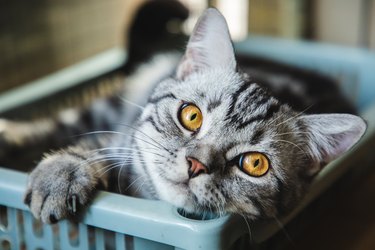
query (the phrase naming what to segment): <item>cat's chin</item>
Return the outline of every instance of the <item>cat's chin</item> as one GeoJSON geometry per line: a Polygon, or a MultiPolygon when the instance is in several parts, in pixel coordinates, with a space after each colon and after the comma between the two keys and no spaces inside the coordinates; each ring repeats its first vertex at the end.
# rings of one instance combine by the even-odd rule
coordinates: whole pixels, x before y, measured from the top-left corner
{"type": "Polygon", "coordinates": [[[194,214],[198,214],[205,210],[203,205],[201,204],[202,200],[199,196],[203,195],[199,192],[202,192],[201,185],[198,184],[203,184],[205,178],[201,178],[200,176],[193,179],[188,179],[184,181],[180,182],[170,181],[170,188],[167,196],[163,199],[188,213],[194,214]]]}
{"type": "Polygon", "coordinates": [[[179,181],[163,178],[163,181],[158,182],[159,187],[154,188],[158,191],[158,198],[162,200],[166,201],[179,208],[183,208],[185,210],[189,210],[189,212],[194,212],[194,206],[195,200],[194,196],[189,187],[188,180],[179,181]]]}

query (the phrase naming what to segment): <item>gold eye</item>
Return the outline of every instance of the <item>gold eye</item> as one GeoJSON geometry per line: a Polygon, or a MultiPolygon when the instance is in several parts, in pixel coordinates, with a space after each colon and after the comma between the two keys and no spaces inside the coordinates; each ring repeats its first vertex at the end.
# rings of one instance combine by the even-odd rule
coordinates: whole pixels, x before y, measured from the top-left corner
{"type": "Polygon", "coordinates": [[[251,153],[246,153],[241,156],[239,162],[239,166],[242,171],[251,176],[258,177],[262,176],[266,174],[269,168],[269,161],[267,157],[264,154],[256,152],[249,152],[251,153]]]}
{"type": "Polygon", "coordinates": [[[193,104],[186,103],[181,106],[181,107],[179,111],[179,120],[182,126],[188,130],[191,131],[195,132],[199,130],[202,124],[203,118],[202,114],[199,108],[193,104]]]}

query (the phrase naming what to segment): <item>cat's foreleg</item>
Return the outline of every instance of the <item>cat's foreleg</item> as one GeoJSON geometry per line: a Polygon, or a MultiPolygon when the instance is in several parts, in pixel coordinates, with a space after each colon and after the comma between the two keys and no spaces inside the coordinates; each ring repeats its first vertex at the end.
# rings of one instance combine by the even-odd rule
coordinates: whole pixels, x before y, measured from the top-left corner
{"type": "Polygon", "coordinates": [[[98,188],[107,188],[110,171],[110,166],[112,163],[108,161],[106,156],[101,153],[97,148],[101,148],[106,146],[107,140],[95,140],[95,143],[86,141],[48,155],[43,159],[31,173],[29,177],[24,201],[30,208],[33,215],[45,223],[54,223],[65,218],[77,220],[92,200],[98,188]]]}
{"type": "Polygon", "coordinates": [[[61,111],[57,117],[43,118],[27,121],[16,121],[4,119],[0,119],[0,165],[6,167],[25,171],[29,169],[35,161],[40,161],[42,154],[48,150],[61,148],[71,144],[82,134],[86,131],[90,131],[91,128],[83,122],[84,118],[84,114],[89,113],[89,111],[76,109],[78,110],[68,109],[70,110],[61,111]]]}

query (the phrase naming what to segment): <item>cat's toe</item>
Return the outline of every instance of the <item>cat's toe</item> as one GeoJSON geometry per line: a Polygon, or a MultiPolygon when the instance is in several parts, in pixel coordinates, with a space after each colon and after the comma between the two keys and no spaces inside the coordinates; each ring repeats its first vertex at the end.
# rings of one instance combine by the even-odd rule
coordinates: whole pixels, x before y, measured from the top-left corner
{"type": "Polygon", "coordinates": [[[24,197],[24,204],[27,204],[25,205],[30,206],[32,197],[32,193],[31,189],[28,189],[26,192],[25,196],[24,197]]]}
{"type": "Polygon", "coordinates": [[[32,172],[29,177],[28,188],[24,197],[24,203],[29,206],[31,211],[35,218],[39,219],[45,223],[55,223],[64,219],[79,221],[85,209],[93,198],[97,189],[96,187],[97,183],[91,172],[79,167],[81,163],[81,159],[78,160],[70,155],[64,154],[59,154],[46,157],[32,172]]]}
{"type": "Polygon", "coordinates": [[[80,197],[75,194],[71,195],[68,191],[56,190],[43,193],[37,190],[32,191],[34,192],[29,191],[25,196],[25,202],[30,208],[30,210],[34,217],[41,220],[44,223],[52,224],[56,223],[61,220],[66,219],[78,220],[82,210],[83,204],[80,203],[80,197]]]}
{"type": "Polygon", "coordinates": [[[51,224],[56,223],[61,220],[69,217],[68,212],[68,211],[65,200],[63,196],[55,195],[48,195],[45,199],[43,203],[41,204],[40,215],[40,220],[45,223],[51,224]]]}

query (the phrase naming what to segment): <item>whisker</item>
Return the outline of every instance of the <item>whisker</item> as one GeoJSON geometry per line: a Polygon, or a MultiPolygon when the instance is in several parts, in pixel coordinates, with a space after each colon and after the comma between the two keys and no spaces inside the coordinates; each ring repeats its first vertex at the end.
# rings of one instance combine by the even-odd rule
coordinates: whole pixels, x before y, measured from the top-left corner
{"type": "Polygon", "coordinates": [[[142,179],[147,178],[145,176],[141,175],[138,177],[133,181],[131,181],[133,182],[129,184],[125,190],[126,191],[137,182],[141,180],[142,179]]]}
{"type": "Polygon", "coordinates": [[[130,135],[121,132],[115,131],[103,131],[97,130],[99,131],[93,131],[79,134],[70,136],[73,137],[78,137],[91,135],[102,134],[114,134],[124,136],[128,136],[130,135]]]}
{"type": "MultiPolygon", "coordinates": [[[[296,115],[289,118],[283,121],[276,125],[276,127],[277,127],[291,120],[296,118],[297,117],[301,116],[303,114],[309,109],[313,106],[313,104],[311,105],[302,111],[296,114],[296,115]]],[[[269,124],[271,124],[275,121],[273,121],[269,124]]]]}
{"type": "Polygon", "coordinates": [[[112,170],[113,169],[114,169],[120,166],[120,164],[118,163],[113,163],[105,166],[106,170],[100,174],[102,175],[99,176],[99,178],[101,177],[106,173],[112,170]]]}
{"type": "Polygon", "coordinates": [[[129,159],[130,156],[128,156],[123,162],[119,171],[117,179],[117,184],[119,193],[122,194],[122,190],[120,182],[121,174],[122,170],[125,165],[126,160],[130,160],[129,159]]]}
{"type": "Polygon", "coordinates": [[[162,147],[165,150],[170,153],[173,153],[171,152],[165,147],[160,143],[155,140],[151,137],[142,131],[130,125],[121,123],[117,125],[124,126],[125,126],[134,130],[140,133],[148,138],[154,142],[158,145],[162,147]]]}
{"type": "Polygon", "coordinates": [[[155,147],[157,149],[164,149],[162,148],[161,147],[150,142],[145,140],[142,138],[136,137],[133,133],[132,137],[136,139],[144,142],[150,145],[155,147]]]}
{"type": "Polygon", "coordinates": [[[296,249],[297,249],[297,247],[287,231],[286,230],[284,226],[279,219],[275,216],[273,216],[274,219],[279,227],[283,232],[285,235],[287,239],[292,245],[293,248],[296,249]]]}
{"type": "Polygon", "coordinates": [[[301,131],[299,132],[295,131],[297,132],[288,132],[284,133],[276,134],[276,136],[289,135],[290,134],[294,135],[301,134],[311,134],[309,132],[305,132],[301,131]]]}
{"type": "Polygon", "coordinates": [[[246,216],[241,213],[240,214],[240,215],[244,220],[248,230],[249,234],[249,246],[251,246],[253,241],[252,234],[249,222],[247,221],[246,216]]]}
{"type": "Polygon", "coordinates": [[[283,142],[288,143],[296,147],[300,150],[306,155],[307,155],[309,154],[298,145],[290,141],[284,140],[280,140],[280,139],[278,140],[271,140],[274,142],[283,142]]]}
{"type": "Polygon", "coordinates": [[[133,106],[138,108],[142,110],[144,110],[145,107],[142,106],[133,102],[128,100],[121,96],[118,97],[124,102],[132,105],[133,105],[133,106]]]}
{"type": "Polygon", "coordinates": [[[98,153],[99,153],[106,150],[124,150],[135,153],[148,153],[153,154],[159,156],[163,158],[166,158],[166,156],[150,151],[142,149],[138,149],[126,147],[104,147],[99,149],[91,150],[91,152],[98,153]]]}

